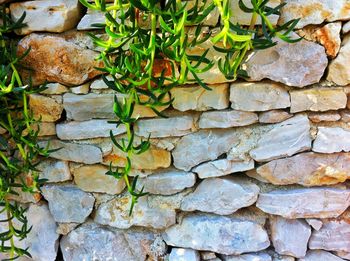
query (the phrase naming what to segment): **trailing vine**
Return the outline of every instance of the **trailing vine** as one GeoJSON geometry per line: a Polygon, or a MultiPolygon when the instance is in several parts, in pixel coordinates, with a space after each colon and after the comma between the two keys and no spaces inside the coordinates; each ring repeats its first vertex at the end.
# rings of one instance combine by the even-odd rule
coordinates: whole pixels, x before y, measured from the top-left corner
{"type": "Polygon", "coordinates": [[[35,193],[39,191],[39,186],[42,181],[38,176],[38,172],[36,168],[37,162],[38,155],[48,156],[48,151],[39,147],[37,143],[39,129],[33,125],[38,126],[38,121],[34,119],[28,107],[27,99],[29,94],[36,92],[40,92],[43,88],[32,89],[29,85],[24,86],[20,76],[17,70],[19,62],[29,51],[29,50],[21,57],[17,57],[16,52],[16,44],[11,38],[11,32],[23,26],[23,22],[25,14],[17,21],[13,22],[10,17],[5,6],[3,4],[0,8],[0,42],[0,213],[2,217],[0,221],[1,227],[0,239],[1,243],[0,248],[0,252],[5,253],[9,258],[5,260],[13,260],[23,255],[30,256],[28,249],[21,248],[18,242],[26,238],[31,229],[25,216],[26,208],[14,200],[20,190],[25,193],[35,193]]]}
{"type": "Polygon", "coordinates": [[[231,23],[230,0],[196,1],[192,7],[187,6],[188,2],[180,0],[159,1],[155,0],[116,0],[112,3],[108,3],[104,0],[96,0],[92,3],[85,0],[79,1],[88,8],[105,13],[105,24],[93,24],[99,28],[105,30],[108,39],[90,34],[95,44],[103,49],[98,58],[104,62],[104,68],[97,68],[104,72],[103,81],[113,90],[126,96],[121,100],[114,98],[114,110],[117,120],[110,122],[117,125],[125,125],[127,132],[127,138],[118,141],[111,131],[110,136],[115,146],[126,154],[126,165],[122,168],[114,168],[111,163],[107,174],[119,179],[123,179],[132,198],[130,210],[130,216],[138,198],[147,194],[142,187],[139,191],[136,186],[137,176],[131,183],[129,175],[132,167],[132,157],[137,154],[141,154],[150,148],[149,138],[138,144],[135,140],[134,128],[137,118],[133,114],[135,105],[142,105],[152,109],[158,116],[165,117],[157,108],[169,105],[173,102],[169,97],[169,92],[173,87],[187,83],[196,83],[207,89],[211,89],[201,80],[200,75],[211,69],[216,63],[207,58],[209,49],[204,50],[201,55],[193,55],[189,53],[189,49],[199,47],[206,41],[211,41],[215,50],[223,54],[224,58],[218,61],[218,67],[228,80],[235,80],[239,77],[247,77],[246,73],[241,66],[245,60],[249,51],[256,49],[263,49],[271,47],[276,44],[275,38],[292,43],[300,39],[292,39],[289,35],[299,20],[293,20],[281,26],[273,26],[269,19],[270,15],[278,15],[283,3],[274,8],[268,7],[268,0],[251,0],[251,7],[244,4],[242,0],[239,0],[239,7],[245,12],[251,14],[251,22],[249,27],[231,23]],[[218,9],[221,17],[219,34],[214,35],[201,33],[204,21],[214,8],[218,9]],[[194,28],[192,36],[188,32],[190,27],[194,28]],[[259,17],[262,25],[256,25],[259,17]]]}

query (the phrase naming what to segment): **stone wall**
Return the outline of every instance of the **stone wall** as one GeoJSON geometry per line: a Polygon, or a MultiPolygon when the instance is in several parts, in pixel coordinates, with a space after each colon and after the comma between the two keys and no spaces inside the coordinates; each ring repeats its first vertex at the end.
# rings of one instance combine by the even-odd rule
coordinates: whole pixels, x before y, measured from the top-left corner
{"type": "MultiPolygon", "coordinates": [[[[131,217],[128,216],[130,198],[123,182],[105,175],[110,162],[115,166],[123,166],[126,158],[112,143],[108,136],[111,129],[118,140],[124,136],[125,129],[107,123],[113,116],[112,105],[115,94],[104,84],[94,67],[102,64],[94,60],[98,53],[86,33],[92,23],[104,21],[99,13],[84,10],[75,0],[41,0],[10,3],[11,15],[16,19],[26,10],[28,26],[16,32],[22,37],[19,43],[19,54],[31,46],[31,51],[22,63],[33,69],[33,82],[36,86],[48,80],[48,89],[40,94],[30,95],[30,105],[37,117],[41,117],[41,144],[62,149],[51,154],[51,158],[40,162],[41,177],[49,180],[42,188],[42,195],[29,196],[22,193],[19,201],[29,203],[28,218],[33,228],[29,238],[20,243],[29,248],[34,260],[47,261],[115,260],[132,261],[168,259],[172,260],[275,261],[279,260],[326,261],[350,260],[350,190],[347,180],[350,176],[350,101],[347,97],[350,90],[350,6],[350,0],[286,0],[280,17],[274,17],[273,22],[278,24],[300,16],[297,33],[306,39],[294,44],[278,43],[275,47],[253,54],[245,65],[251,81],[227,83],[216,66],[202,77],[213,90],[209,91],[195,85],[181,86],[170,91],[175,102],[168,108],[161,108],[170,118],[157,118],[151,110],[141,107],[135,108],[135,115],[141,116],[136,129],[138,140],[151,134],[151,150],[133,158],[133,175],[140,175],[139,186],[143,185],[150,195],[139,200],[131,217]]],[[[233,22],[247,23],[250,19],[238,9],[236,0],[232,0],[233,22]]],[[[219,20],[218,13],[214,12],[206,20],[207,30],[215,30],[219,20]]],[[[212,50],[208,53],[212,59],[219,59],[219,54],[212,50]]],[[[270,5],[277,6],[281,0],[272,0],[270,5]]]]}

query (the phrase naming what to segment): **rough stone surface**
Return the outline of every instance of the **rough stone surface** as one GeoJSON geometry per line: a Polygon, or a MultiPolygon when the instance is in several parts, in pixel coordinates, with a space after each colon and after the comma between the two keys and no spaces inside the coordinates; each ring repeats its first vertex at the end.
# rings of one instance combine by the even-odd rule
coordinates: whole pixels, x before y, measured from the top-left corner
{"type": "Polygon", "coordinates": [[[28,48],[32,48],[29,53],[21,62],[23,65],[33,69],[32,76],[33,85],[38,85],[42,84],[46,81],[51,82],[56,82],[67,85],[79,85],[102,73],[94,68],[102,66],[101,62],[95,61],[98,52],[83,48],[61,36],[48,34],[39,34],[33,33],[20,40],[18,44],[18,54],[22,55],[28,48]]]}
{"type": "Polygon", "coordinates": [[[349,32],[350,32],[350,21],[347,22],[343,25],[342,30],[343,34],[345,34],[349,32]]]}
{"type": "Polygon", "coordinates": [[[315,43],[302,40],[296,43],[292,44],[287,43],[280,40],[275,40],[279,43],[274,47],[258,51],[250,58],[246,64],[247,68],[247,73],[252,81],[258,81],[266,78],[295,87],[302,87],[319,82],[328,64],[327,56],[323,47],[315,43]]]}
{"type": "Polygon", "coordinates": [[[47,179],[46,183],[47,182],[61,182],[71,180],[71,175],[69,167],[68,162],[64,161],[60,161],[51,159],[46,159],[48,160],[41,161],[39,165],[37,167],[39,171],[40,169],[40,174],[39,174],[41,179],[47,179]]]}
{"type": "Polygon", "coordinates": [[[192,249],[178,248],[173,248],[170,253],[169,257],[169,261],[200,261],[200,256],[198,251],[192,249]]]}
{"type": "Polygon", "coordinates": [[[43,95],[35,94],[31,94],[29,100],[29,106],[32,111],[35,118],[40,119],[45,122],[54,122],[60,119],[63,110],[63,106],[54,99],[43,95]]]}
{"type": "Polygon", "coordinates": [[[259,114],[259,122],[262,123],[278,123],[286,120],[292,117],[293,115],[285,111],[281,110],[271,110],[269,111],[263,112],[259,114]]]}
{"type": "Polygon", "coordinates": [[[200,210],[198,211],[213,213],[221,215],[229,215],[241,208],[249,206],[255,203],[257,199],[259,191],[259,187],[258,186],[243,179],[230,177],[231,178],[212,178],[203,180],[198,186],[195,191],[184,198],[181,205],[181,209],[185,211],[191,211],[200,210]]]}
{"type": "Polygon", "coordinates": [[[341,109],[346,107],[347,101],[347,97],[343,89],[339,88],[315,88],[317,89],[300,90],[292,91],[290,92],[291,98],[291,113],[297,112],[304,111],[324,111],[341,109]]]}
{"type": "Polygon", "coordinates": [[[90,88],[89,85],[90,85],[89,83],[85,83],[85,84],[78,86],[70,88],[70,92],[76,94],[85,94],[89,93],[90,88]]]}
{"type": "Polygon", "coordinates": [[[97,27],[94,27],[93,24],[98,24],[105,23],[105,17],[102,12],[90,9],[88,9],[87,12],[82,18],[77,26],[77,30],[84,30],[97,29],[97,27]]]}
{"type": "Polygon", "coordinates": [[[275,251],[280,254],[285,255],[293,256],[298,258],[306,256],[307,247],[309,239],[311,235],[311,229],[309,225],[305,221],[301,220],[291,220],[285,219],[281,217],[274,217],[270,219],[271,233],[271,238],[275,251]]]}
{"type": "Polygon", "coordinates": [[[210,215],[190,215],[184,217],[179,224],[177,224],[167,229],[163,234],[163,238],[168,245],[179,247],[190,248],[198,250],[203,250],[216,252],[221,254],[232,255],[238,255],[242,253],[266,249],[270,244],[266,231],[259,225],[250,221],[244,221],[222,216],[210,215]]]}
{"type": "Polygon", "coordinates": [[[111,176],[105,175],[109,169],[102,165],[86,165],[88,166],[83,166],[74,170],[73,174],[74,176],[74,181],[79,188],[85,191],[90,192],[96,192],[112,194],[118,194],[122,192],[125,187],[125,184],[123,179],[118,180],[111,176]]]}
{"type": "Polygon", "coordinates": [[[298,260],[301,261],[324,261],[342,261],[344,260],[328,252],[321,250],[312,250],[308,251],[306,256],[298,260]]]}
{"type": "Polygon", "coordinates": [[[243,82],[238,83],[232,83],[230,89],[230,100],[232,103],[231,107],[236,110],[251,111],[267,111],[273,109],[277,109],[290,107],[290,99],[289,94],[285,88],[281,84],[270,82],[251,83],[243,82]]]}
{"type": "Polygon", "coordinates": [[[57,233],[61,235],[66,235],[68,234],[73,230],[80,224],[78,223],[58,223],[58,228],[57,226],[56,233],[57,233]]]}
{"type": "Polygon", "coordinates": [[[26,15],[24,22],[26,26],[17,30],[16,29],[16,33],[23,35],[28,34],[35,31],[43,31],[59,33],[74,28],[78,22],[80,18],[80,11],[81,13],[79,2],[78,0],[58,0],[54,1],[46,0],[42,0],[40,1],[29,1],[16,3],[12,3],[10,6],[11,15],[13,20],[17,21],[22,15],[24,11],[26,15]]]}
{"type": "Polygon", "coordinates": [[[350,54],[350,36],[348,35],[346,36],[345,36],[342,42],[342,47],[341,47],[338,55],[335,59],[331,61],[329,66],[328,69],[328,73],[327,80],[328,80],[337,84],[337,85],[344,86],[349,84],[350,82],[350,69],[349,71],[350,62],[349,64],[350,58],[349,60],[350,54]]]}
{"type": "Polygon", "coordinates": [[[265,193],[260,193],[256,206],[266,213],[283,216],[283,217],[291,219],[300,218],[328,218],[337,217],[345,211],[350,204],[350,190],[346,189],[330,188],[325,187],[323,188],[292,189],[284,190],[277,190],[265,193]]]}
{"type": "Polygon", "coordinates": [[[193,167],[205,161],[209,160],[213,160],[222,154],[229,151],[229,150],[237,140],[237,136],[234,131],[226,130],[204,130],[188,135],[180,139],[172,153],[174,161],[174,166],[179,169],[185,170],[189,170],[193,167]]]}
{"type": "Polygon", "coordinates": [[[266,161],[288,156],[290,156],[298,152],[302,152],[311,148],[310,125],[307,116],[303,115],[297,115],[292,118],[285,121],[281,123],[276,124],[273,129],[264,134],[259,140],[256,148],[250,151],[250,155],[254,160],[259,161],[266,161]]]}
{"type": "Polygon", "coordinates": [[[221,257],[223,261],[272,261],[271,256],[266,253],[248,253],[250,254],[245,254],[236,256],[230,255],[232,256],[226,255],[222,255],[221,257]]]}
{"type": "Polygon", "coordinates": [[[175,194],[187,188],[191,187],[195,184],[196,180],[196,175],[190,172],[181,171],[171,168],[172,169],[167,169],[159,171],[155,173],[144,178],[138,180],[138,184],[141,189],[144,185],[144,190],[152,194],[170,195],[175,194]]]}
{"type": "Polygon", "coordinates": [[[268,163],[257,168],[257,174],[269,182],[276,185],[280,185],[299,184],[305,186],[311,186],[330,185],[343,182],[349,178],[350,168],[350,154],[348,153],[322,154],[310,152],[308,153],[304,153],[288,158],[275,160],[268,163]]]}
{"type": "Polygon", "coordinates": [[[126,132],[124,124],[116,128],[115,124],[111,124],[106,121],[108,120],[87,120],[89,121],[79,122],[73,121],[65,123],[61,123],[56,125],[56,130],[58,138],[62,140],[75,140],[95,138],[102,137],[109,137],[111,130],[115,136],[126,132]]]}
{"type": "Polygon", "coordinates": [[[52,95],[62,94],[67,92],[70,90],[67,87],[61,84],[57,83],[49,83],[44,87],[48,88],[41,92],[39,93],[43,94],[52,95]]]}
{"type": "Polygon", "coordinates": [[[323,122],[332,122],[340,120],[341,118],[340,114],[337,112],[327,112],[323,113],[310,113],[309,112],[308,117],[312,122],[316,123],[323,122]]]}
{"type": "Polygon", "coordinates": [[[313,144],[313,151],[317,152],[326,153],[331,153],[344,151],[346,152],[350,151],[350,130],[346,130],[342,128],[338,127],[318,127],[318,130],[316,138],[313,144]]]}
{"type": "Polygon", "coordinates": [[[187,110],[204,111],[214,109],[220,110],[229,107],[229,102],[228,98],[229,86],[227,83],[211,85],[208,86],[213,90],[207,90],[200,86],[190,86],[178,87],[174,88],[170,91],[172,98],[174,98],[172,105],[174,108],[180,111],[189,111],[187,110]]]}
{"type": "Polygon", "coordinates": [[[321,220],[317,219],[306,219],[305,221],[314,229],[318,231],[323,226],[323,222],[321,220]]]}
{"type": "Polygon", "coordinates": [[[42,187],[42,193],[45,198],[49,203],[49,208],[52,215],[56,222],[71,223],[69,222],[81,223],[85,221],[92,211],[95,201],[94,197],[90,194],[85,192],[74,186],[70,185],[46,185],[42,187]]]}
{"type": "Polygon", "coordinates": [[[253,160],[245,161],[233,161],[226,159],[220,159],[218,160],[212,161],[205,163],[202,164],[194,168],[193,171],[194,172],[198,174],[199,178],[204,179],[202,178],[207,178],[223,176],[234,173],[239,172],[241,172],[255,168],[254,167],[254,162],[253,160]]]}
{"type": "Polygon", "coordinates": [[[257,114],[251,112],[247,112],[231,110],[229,111],[218,111],[204,112],[201,116],[199,120],[199,128],[205,129],[208,128],[226,128],[244,126],[253,124],[258,122],[258,118],[257,114]]]}
{"type": "Polygon", "coordinates": [[[173,136],[183,136],[190,133],[195,130],[194,122],[194,118],[192,116],[188,116],[183,116],[165,118],[161,118],[141,120],[138,121],[135,127],[135,131],[136,135],[144,137],[148,137],[157,138],[173,136]]]}
{"type": "Polygon", "coordinates": [[[326,21],[331,22],[339,20],[350,20],[350,15],[349,4],[347,0],[339,0],[335,1],[331,0],[310,0],[306,1],[290,0],[284,0],[285,5],[281,11],[281,15],[279,20],[279,24],[282,24],[291,20],[301,18],[297,25],[297,28],[301,28],[309,24],[321,24],[326,21]]]}
{"type": "Polygon", "coordinates": [[[42,142],[38,143],[43,147],[45,147],[49,144],[49,149],[51,150],[60,149],[50,153],[50,157],[57,159],[63,160],[83,163],[88,164],[93,164],[97,163],[102,162],[102,154],[101,149],[97,147],[92,145],[84,144],[69,143],[56,140],[50,140],[50,143],[42,142]]]}
{"type": "Polygon", "coordinates": [[[150,207],[147,201],[147,197],[143,197],[139,198],[138,202],[135,206],[132,214],[129,217],[129,213],[131,201],[131,197],[128,195],[124,195],[120,197],[117,197],[105,203],[102,203],[97,209],[95,215],[94,221],[98,223],[103,225],[107,225],[118,228],[125,229],[129,228],[132,226],[137,226],[153,228],[158,229],[163,229],[175,224],[175,218],[176,214],[174,210],[165,208],[159,207],[154,208],[150,207]]]}

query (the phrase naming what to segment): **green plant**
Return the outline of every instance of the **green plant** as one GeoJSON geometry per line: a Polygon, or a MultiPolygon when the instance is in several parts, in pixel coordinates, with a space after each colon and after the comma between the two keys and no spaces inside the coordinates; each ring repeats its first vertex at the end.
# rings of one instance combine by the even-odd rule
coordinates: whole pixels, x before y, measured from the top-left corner
{"type": "Polygon", "coordinates": [[[38,125],[38,121],[34,119],[28,107],[27,100],[28,95],[35,92],[40,92],[43,88],[38,88],[34,90],[28,86],[24,86],[17,70],[18,63],[29,51],[29,50],[21,57],[17,57],[16,52],[16,45],[9,37],[12,31],[23,26],[22,23],[25,17],[25,13],[18,21],[13,22],[10,17],[6,12],[6,6],[0,6],[0,20],[3,22],[0,25],[0,130],[3,134],[0,135],[0,214],[5,217],[0,222],[3,229],[0,235],[0,252],[7,254],[10,261],[18,257],[24,255],[30,256],[29,251],[18,246],[18,242],[26,237],[31,229],[27,223],[27,219],[25,215],[26,208],[17,203],[12,199],[18,195],[16,191],[21,190],[28,193],[35,193],[39,191],[38,187],[41,182],[38,176],[38,172],[36,168],[37,162],[38,155],[48,156],[48,151],[39,147],[37,141],[39,130],[33,127],[38,125]]]}
{"type": "Polygon", "coordinates": [[[134,128],[137,118],[133,114],[135,105],[142,105],[150,108],[160,116],[165,117],[157,108],[168,105],[173,101],[169,97],[170,88],[187,83],[196,83],[207,89],[211,89],[200,79],[200,74],[210,70],[214,65],[214,61],[210,61],[207,57],[209,49],[203,51],[202,55],[195,55],[189,54],[189,49],[198,47],[207,41],[211,41],[216,51],[223,53],[224,57],[218,63],[219,68],[227,79],[235,80],[239,77],[246,77],[246,73],[242,70],[241,66],[250,50],[268,48],[275,45],[274,36],[288,42],[299,41],[288,36],[298,21],[294,20],[281,26],[274,27],[267,17],[273,14],[278,14],[282,5],[272,8],[267,6],[269,0],[251,0],[252,7],[248,7],[240,0],[239,5],[242,10],[252,15],[250,27],[231,23],[230,0],[195,1],[192,7],[187,6],[188,2],[179,0],[158,1],[154,0],[116,0],[112,3],[108,3],[104,0],[95,0],[94,4],[85,0],[80,0],[82,4],[91,9],[103,12],[106,18],[104,24],[94,24],[106,32],[108,39],[90,34],[95,44],[103,49],[98,58],[104,62],[104,67],[98,69],[111,76],[112,80],[103,75],[103,79],[109,87],[117,92],[126,95],[122,101],[115,97],[114,110],[117,120],[110,123],[118,125],[125,125],[127,132],[127,138],[117,142],[111,131],[110,136],[115,146],[126,154],[126,163],[124,167],[115,170],[111,164],[108,173],[118,179],[123,178],[132,197],[130,215],[138,198],[147,194],[143,189],[137,190],[136,185],[137,177],[130,183],[129,176],[131,169],[133,155],[145,152],[150,146],[149,138],[136,146],[134,128]],[[220,32],[215,35],[210,34],[205,35],[201,34],[204,19],[214,8],[218,8],[221,18],[220,32]],[[256,21],[259,16],[262,22],[262,26],[256,26],[256,21]],[[189,36],[187,27],[193,27],[193,34],[189,36]],[[160,62],[163,68],[160,73],[156,68],[160,62]]]}

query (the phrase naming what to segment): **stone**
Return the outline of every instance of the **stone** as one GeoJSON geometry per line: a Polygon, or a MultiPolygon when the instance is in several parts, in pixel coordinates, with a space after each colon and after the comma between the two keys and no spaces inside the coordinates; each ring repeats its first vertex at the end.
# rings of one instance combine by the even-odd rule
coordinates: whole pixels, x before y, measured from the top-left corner
{"type": "Polygon", "coordinates": [[[318,83],[323,75],[328,63],[327,55],[326,55],[324,47],[312,42],[304,40],[291,44],[278,39],[274,39],[277,43],[277,45],[267,49],[256,51],[248,60],[245,65],[248,76],[253,81],[259,81],[265,78],[291,86],[296,87],[302,87],[310,85],[314,83],[318,83]]]}
{"type": "Polygon", "coordinates": [[[258,122],[258,118],[257,114],[250,112],[239,111],[231,110],[226,111],[215,111],[205,112],[200,116],[199,123],[199,128],[205,129],[210,128],[224,128],[237,127],[249,125],[253,124],[258,122]]]}
{"type": "Polygon", "coordinates": [[[172,249],[169,256],[169,261],[200,261],[200,255],[198,251],[192,249],[180,248],[172,248],[172,249]]]}
{"type": "Polygon", "coordinates": [[[42,137],[45,136],[52,136],[56,135],[56,127],[54,122],[39,122],[35,125],[33,125],[33,129],[38,130],[39,130],[39,132],[38,136],[42,137]]]}
{"type": "Polygon", "coordinates": [[[203,180],[197,187],[194,192],[184,197],[184,198],[181,204],[181,210],[186,211],[193,211],[198,210],[203,212],[214,213],[220,215],[229,215],[241,208],[249,206],[255,203],[258,197],[259,191],[260,190],[258,186],[248,181],[241,178],[231,177],[226,178],[212,178],[203,180]]]}
{"type": "Polygon", "coordinates": [[[77,30],[86,30],[97,29],[99,28],[92,25],[94,24],[104,24],[106,19],[103,13],[99,11],[90,9],[87,9],[87,13],[83,16],[77,26],[77,30]]]}
{"type": "MultiPolygon", "coordinates": [[[[93,90],[104,90],[109,89],[109,88],[105,82],[104,82],[103,78],[99,78],[94,80],[91,82],[90,88],[93,90]]],[[[109,75],[106,76],[106,77],[109,81],[114,80],[112,79],[114,78],[109,75]]],[[[95,11],[90,9],[89,9],[89,11],[95,11]]]]}
{"type": "Polygon", "coordinates": [[[306,253],[308,254],[304,257],[299,259],[299,261],[324,261],[342,261],[344,260],[328,252],[321,250],[310,250],[306,253]]]}
{"type": "Polygon", "coordinates": [[[107,120],[89,120],[84,122],[73,121],[64,123],[60,123],[56,125],[56,130],[58,138],[62,140],[75,140],[96,138],[103,137],[110,137],[110,130],[113,134],[115,136],[122,134],[126,132],[125,126],[121,125],[116,128],[115,124],[108,123],[107,120]]]}
{"type": "Polygon", "coordinates": [[[101,149],[93,145],[72,143],[64,142],[57,140],[51,140],[48,142],[39,142],[39,145],[44,148],[48,146],[50,150],[57,150],[50,153],[50,157],[61,160],[70,161],[81,163],[89,164],[93,164],[102,162],[102,154],[101,149]]]}
{"type": "Polygon", "coordinates": [[[173,108],[180,111],[186,111],[190,110],[199,111],[204,111],[212,109],[220,110],[225,109],[229,107],[229,98],[228,100],[229,92],[229,87],[227,83],[221,83],[223,84],[208,85],[212,90],[207,90],[202,87],[198,85],[192,86],[177,87],[173,88],[170,92],[171,96],[174,100],[172,104],[173,108]]]}
{"type": "Polygon", "coordinates": [[[297,258],[304,257],[306,254],[308,242],[311,235],[311,229],[309,225],[305,221],[301,220],[290,220],[282,218],[283,217],[273,216],[270,220],[271,238],[275,251],[280,254],[285,255],[293,256],[297,258]]]}
{"type": "Polygon", "coordinates": [[[87,193],[74,186],[70,185],[45,185],[41,188],[43,195],[48,202],[50,211],[54,218],[56,222],[69,223],[71,222],[76,223],[83,223],[92,211],[94,205],[95,199],[90,193],[87,193]]]}
{"type": "Polygon", "coordinates": [[[194,168],[193,171],[194,172],[198,174],[199,178],[203,179],[206,178],[225,176],[233,173],[246,171],[252,169],[254,169],[254,162],[253,160],[245,161],[236,161],[225,159],[221,159],[217,160],[204,163],[194,168]]]}
{"type": "Polygon", "coordinates": [[[231,255],[231,256],[226,255],[222,255],[222,260],[225,261],[272,261],[271,256],[266,253],[248,253],[250,254],[246,254],[235,256],[231,255]]]}
{"type": "Polygon", "coordinates": [[[327,112],[323,113],[310,113],[309,112],[308,117],[311,121],[315,123],[324,122],[334,122],[340,120],[341,118],[340,114],[337,112],[327,112]]]}
{"type": "Polygon", "coordinates": [[[57,226],[56,233],[57,233],[61,235],[66,235],[68,234],[78,226],[79,226],[79,223],[58,223],[58,228],[57,226]]]}
{"type": "Polygon", "coordinates": [[[54,99],[43,95],[35,94],[30,94],[29,99],[29,106],[35,118],[45,122],[54,122],[60,119],[63,110],[63,106],[54,99]]]}
{"type": "Polygon", "coordinates": [[[238,141],[237,135],[235,132],[228,130],[202,130],[195,133],[190,134],[181,138],[176,147],[172,152],[174,163],[174,165],[176,168],[188,171],[193,167],[205,161],[217,159],[220,155],[229,151],[234,144],[234,142],[238,141]]]}
{"type": "Polygon", "coordinates": [[[147,196],[139,198],[137,204],[135,204],[133,211],[131,215],[129,215],[130,206],[131,202],[131,196],[127,194],[120,197],[117,197],[107,202],[100,204],[96,211],[94,221],[102,225],[106,225],[122,229],[127,229],[133,226],[137,226],[158,229],[164,229],[174,224],[175,224],[176,213],[174,209],[171,209],[159,207],[150,207],[147,201],[147,196]]]}
{"type": "Polygon", "coordinates": [[[26,26],[16,30],[16,33],[22,35],[28,34],[32,32],[39,31],[43,31],[59,33],[66,31],[75,27],[80,19],[81,7],[78,0],[59,0],[53,2],[49,0],[43,0],[39,1],[30,1],[15,3],[10,4],[10,10],[12,19],[15,21],[19,20],[19,19],[25,11],[26,15],[23,22],[26,26]]]}
{"type": "Polygon", "coordinates": [[[310,123],[306,115],[297,115],[296,116],[273,126],[273,129],[262,135],[258,142],[256,147],[249,153],[252,158],[257,161],[267,161],[288,156],[291,156],[299,152],[305,151],[311,149],[310,123]]]}
{"type": "Polygon", "coordinates": [[[200,254],[201,259],[204,260],[211,260],[216,258],[216,254],[212,252],[206,251],[202,251],[200,254]]]}
{"type": "Polygon", "coordinates": [[[46,179],[47,181],[45,182],[61,182],[71,180],[72,178],[70,171],[69,166],[67,161],[62,161],[51,159],[45,159],[47,160],[42,160],[36,168],[40,171],[39,175],[41,179],[46,179]]]}
{"type": "Polygon", "coordinates": [[[328,67],[328,71],[327,80],[341,86],[344,86],[350,84],[350,72],[349,68],[350,46],[350,35],[346,35],[343,40],[342,43],[339,53],[335,59],[331,61],[328,67]]]}
{"type": "Polygon", "coordinates": [[[340,127],[318,127],[317,135],[315,141],[314,141],[312,150],[316,152],[327,153],[331,153],[344,151],[346,152],[350,151],[350,144],[349,140],[350,136],[350,130],[347,130],[340,127]]]}
{"type": "Polygon", "coordinates": [[[1,127],[0,128],[0,135],[2,135],[6,133],[7,131],[7,130],[1,127]]]}
{"type": "Polygon", "coordinates": [[[145,191],[151,194],[170,195],[175,194],[187,188],[191,187],[195,184],[196,180],[196,175],[190,172],[180,171],[173,168],[165,169],[166,170],[157,171],[153,174],[146,177],[147,178],[142,178],[138,180],[138,185],[141,190],[143,186],[145,191]]]}
{"type": "MultiPolygon", "coordinates": [[[[122,101],[123,95],[110,93],[106,94],[99,94],[91,93],[84,95],[68,94],[63,95],[63,106],[67,113],[67,118],[78,121],[84,121],[94,119],[116,118],[113,111],[114,97],[116,95],[119,101],[122,101]]],[[[134,109],[133,117],[153,117],[157,115],[150,109],[144,106],[136,105],[134,109]]],[[[160,111],[164,110],[166,106],[157,108],[160,111]]]]}
{"type": "Polygon", "coordinates": [[[154,195],[150,194],[147,199],[148,203],[151,208],[162,208],[178,210],[180,209],[181,203],[184,197],[190,193],[193,192],[194,188],[193,187],[184,190],[178,193],[171,195],[154,195]]]}
{"type": "Polygon", "coordinates": [[[135,127],[135,134],[139,136],[146,137],[159,138],[172,136],[176,137],[177,136],[183,136],[188,134],[196,130],[194,123],[194,118],[189,115],[184,115],[186,116],[181,116],[165,118],[158,118],[152,119],[138,120],[135,127]]]}
{"type": "Polygon", "coordinates": [[[292,157],[281,159],[271,161],[257,168],[257,174],[270,183],[277,185],[284,185],[299,184],[305,186],[315,186],[330,185],[344,182],[350,177],[348,173],[350,173],[350,153],[319,154],[319,153],[308,152],[306,153],[302,153],[292,157]]]}
{"type": "Polygon", "coordinates": [[[346,260],[350,260],[350,253],[348,252],[340,251],[338,251],[334,253],[337,255],[337,256],[342,258],[346,260]]]}
{"type": "MultiPolygon", "coordinates": [[[[168,150],[158,148],[152,145],[148,150],[143,153],[139,154],[132,154],[131,159],[133,169],[138,170],[155,170],[159,168],[168,168],[171,164],[171,154],[168,150]]],[[[126,157],[126,153],[122,152],[115,146],[113,146],[113,152],[103,157],[103,164],[108,166],[112,163],[112,166],[120,167],[124,167],[127,161],[126,157]]]]}
{"type": "Polygon", "coordinates": [[[125,188],[125,184],[123,179],[117,179],[112,176],[106,175],[109,169],[102,165],[87,165],[74,169],[73,173],[74,177],[74,181],[78,188],[84,191],[91,192],[95,192],[113,194],[118,194],[122,192],[125,188]]]}
{"type": "Polygon", "coordinates": [[[194,215],[189,215],[184,217],[179,224],[174,225],[163,232],[163,238],[168,245],[178,247],[191,248],[197,250],[213,251],[220,254],[231,255],[238,255],[242,253],[262,250],[267,248],[270,244],[267,234],[263,227],[253,222],[240,220],[223,216],[211,215],[198,214],[194,215]]]}
{"type": "Polygon", "coordinates": [[[350,32],[350,21],[349,21],[345,23],[344,24],[342,28],[342,33],[345,34],[349,32],[350,32]]]}
{"type": "Polygon", "coordinates": [[[313,89],[303,90],[290,91],[291,99],[291,111],[292,113],[310,110],[311,111],[320,111],[337,110],[346,107],[347,97],[343,89],[339,88],[317,88],[313,89]]]}
{"type": "Polygon", "coordinates": [[[282,8],[280,18],[278,23],[281,25],[291,20],[301,18],[296,27],[297,28],[301,28],[307,25],[312,24],[321,24],[324,22],[331,22],[339,20],[350,20],[350,15],[349,4],[347,0],[339,0],[335,2],[332,0],[316,0],[318,1],[310,0],[306,1],[290,0],[285,0],[286,5],[282,8]]]}
{"type": "Polygon", "coordinates": [[[62,238],[60,245],[64,260],[76,261],[87,260],[121,260],[125,261],[146,260],[146,256],[154,257],[154,253],[152,253],[150,248],[155,239],[155,237],[153,233],[140,230],[131,230],[126,231],[113,229],[90,222],[87,222],[77,228],[62,238]]]}
{"type": "Polygon", "coordinates": [[[290,99],[288,91],[280,84],[271,82],[260,82],[256,83],[242,82],[237,83],[232,83],[230,87],[230,101],[232,102],[231,106],[233,109],[247,111],[267,111],[273,109],[277,109],[290,107],[290,99]]]}
{"type": "Polygon", "coordinates": [[[259,115],[259,123],[278,123],[286,120],[292,117],[293,115],[285,111],[281,110],[269,110],[271,111],[261,112],[259,115]]]}
{"type": "Polygon", "coordinates": [[[323,188],[304,188],[298,189],[276,190],[265,193],[260,193],[256,206],[266,213],[277,215],[290,219],[301,218],[328,218],[337,217],[343,213],[350,204],[350,190],[344,189],[321,187],[323,188]]]}
{"type": "Polygon", "coordinates": [[[76,94],[85,94],[89,93],[90,88],[90,84],[89,83],[85,83],[85,84],[78,86],[70,88],[70,92],[76,94]]]}
{"type": "Polygon", "coordinates": [[[318,231],[319,230],[320,230],[323,225],[323,222],[321,220],[317,219],[306,219],[305,221],[314,229],[318,231]]]}
{"type": "MultiPolygon", "coordinates": [[[[28,55],[21,60],[21,64],[26,67],[33,69],[31,73],[33,85],[40,85],[47,81],[60,83],[66,85],[80,85],[102,73],[94,68],[97,67],[102,67],[102,61],[96,61],[95,59],[98,55],[98,53],[88,49],[84,48],[73,42],[65,39],[64,36],[49,34],[40,34],[32,33],[19,41],[17,54],[21,56],[29,47],[31,50],[28,55]]],[[[23,71],[21,75],[25,78],[27,76],[28,72],[23,71]]]]}
{"type": "Polygon", "coordinates": [[[69,91],[69,89],[65,86],[59,83],[49,83],[45,85],[46,89],[45,90],[40,92],[41,94],[52,95],[57,95],[65,93],[69,91]]]}
{"type": "Polygon", "coordinates": [[[340,110],[341,119],[343,122],[348,123],[350,122],[350,111],[348,110],[342,110],[341,112],[340,110]]]}
{"type": "Polygon", "coordinates": [[[349,210],[340,217],[336,219],[324,220],[321,228],[317,231],[313,231],[309,243],[309,249],[320,249],[330,251],[343,251],[350,252],[350,237],[349,210]]]}

